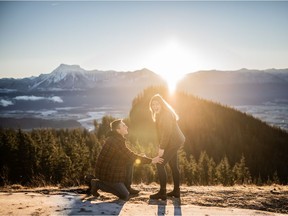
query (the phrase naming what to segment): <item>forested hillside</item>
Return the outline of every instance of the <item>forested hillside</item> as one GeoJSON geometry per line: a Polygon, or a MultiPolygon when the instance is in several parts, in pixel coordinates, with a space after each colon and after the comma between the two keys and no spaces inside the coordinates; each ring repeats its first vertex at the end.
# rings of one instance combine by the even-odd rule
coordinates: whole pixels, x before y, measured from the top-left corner
{"type": "MultiPolygon", "coordinates": [[[[104,116],[100,125],[95,121],[97,132],[89,132],[84,129],[56,130],[52,129],[39,129],[28,132],[28,131],[9,129],[0,129],[0,186],[5,186],[13,184],[18,184],[32,186],[45,186],[49,185],[74,186],[86,184],[85,176],[90,175],[94,175],[95,162],[105,140],[109,128],[109,124],[114,118],[110,116],[104,116]]],[[[252,182],[251,176],[246,166],[244,157],[232,167],[225,156],[217,165],[204,151],[197,162],[191,155],[188,161],[183,149],[180,153],[179,161],[182,183],[190,185],[208,185],[219,184],[228,185],[248,183],[252,182]]],[[[145,165],[141,164],[135,164],[134,171],[134,183],[149,183],[154,182],[158,179],[155,165],[145,165]]],[[[149,156],[156,156],[156,149],[154,144],[144,146],[137,142],[127,142],[130,148],[139,153],[145,153],[149,156]]],[[[272,182],[279,182],[276,175],[272,182]]],[[[172,181],[170,172],[168,181],[172,181]]],[[[125,123],[130,124],[127,118],[125,123]]],[[[257,180],[257,183],[263,183],[257,180]]]]}
{"type": "MultiPolygon", "coordinates": [[[[180,117],[179,124],[186,137],[184,148],[179,152],[179,165],[181,176],[181,182],[190,185],[213,185],[218,184],[227,185],[252,183],[261,184],[278,183],[287,184],[288,176],[288,134],[280,129],[271,127],[261,121],[232,109],[180,92],[170,95],[165,88],[152,87],[143,91],[133,102],[129,118],[124,120],[128,126],[127,144],[133,150],[139,153],[144,153],[148,156],[155,157],[157,150],[157,145],[154,124],[151,119],[148,103],[152,95],[159,93],[173,106],[180,117]]],[[[56,185],[67,186],[80,185],[85,183],[85,175],[93,175],[96,160],[106,138],[110,122],[116,118],[112,116],[104,116],[101,122],[94,121],[95,130],[90,132],[84,128],[72,129],[37,129],[29,131],[1,128],[0,133],[0,185],[20,184],[34,186],[56,185]]],[[[134,183],[149,183],[158,181],[156,167],[150,164],[145,165],[141,164],[135,164],[134,171],[134,183]]],[[[168,168],[168,181],[172,181],[171,174],[168,168]]]]}
{"type": "Polygon", "coordinates": [[[267,182],[277,174],[282,183],[287,183],[288,177],[288,133],[277,128],[274,128],[259,120],[231,108],[227,107],[180,92],[170,95],[165,88],[154,87],[145,90],[133,101],[133,105],[130,114],[131,127],[130,135],[139,142],[144,145],[148,145],[155,142],[155,130],[148,107],[149,101],[152,95],[159,93],[174,107],[180,118],[179,124],[186,137],[184,149],[188,156],[192,155],[198,161],[202,152],[206,152],[217,165],[226,157],[232,167],[243,157],[246,159],[246,164],[250,172],[253,180],[260,179],[267,182]]]}

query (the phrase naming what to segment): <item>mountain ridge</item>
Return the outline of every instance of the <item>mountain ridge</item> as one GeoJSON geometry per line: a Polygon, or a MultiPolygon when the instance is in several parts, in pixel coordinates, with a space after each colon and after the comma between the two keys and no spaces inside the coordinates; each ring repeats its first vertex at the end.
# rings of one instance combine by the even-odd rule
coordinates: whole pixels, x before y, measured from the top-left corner
{"type": "Polygon", "coordinates": [[[240,69],[236,71],[218,71],[214,70],[208,71],[203,71],[187,74],[178,84],[177,89],[210,100],[230,105],[262,104],[268,102],[272,102],[279,99],[284,100],[288,102],[288,95],[285,93],[288,92],[288,69],[279,69],[257,70],[240,69]]]}
{"type": "Polygon", "coordinates": [[[50,73],[46,74],[42,74],[38,76],[34,77],[24,78],[19,79],[9,78],[4,78],[0,79],[0,89],[14,89],[18,91],[50,90],[80,90],[92,88],[96,87],[111,86],[124,85],[125,81],[132,83],[136,81],[141,83],[142,81],[147,83],[149,81],[153,84],[159,83],[163,84],[164,80],[160,76],[153,72],[145,68],[138,70],[125,72],[121,72],[110,70],[106,71],[94,70],[86,70],[82,68],[78,65],[73,65],[61,64],[50,73]]]}
{"type": "MultiPolygon", "coordinates": [[[[112,71],[86,70],[77,65],[71,65],[61,64],[49,74],[42,74],[37,77],[24,78],[20,79],[13,79],[6,78],[0,79],[0,112],[3,117],[21,117],[25,116],[29,117],[58,118],[71,118],[78,119],[84,116],[90,116],[91,111],[94,112],[100,107],[111,107],[117,110],[126,110],[122,113],[127,113],[132,100],[146,88],[152,86],[167,86],[162,77],[146,68],[134,71],[122,72],[112,71]],[[69,111],[63,111],[64,108],[72,109],[69,111]],[[49,114],[52,110],[54,114],[49,114]]],[[[241,69],[236,71],[220,71],[214,70],[197,72],[188,74],[178,83],[177,90],[202,98],[230,106],[260,105],[271,104],[275,107],[279,107],[280,111],[269,118],[268,122],[275,124],[280,125],[287,129],[286,123],[287,119],[285,112],[288,102],[288,69],[269,69],[264,71],[258,70],[241,69]]]]}
{"type": "MultiPolygon", "coordinates": [[[[46,74],[41,74],[38,76],[29,77],[17,79],[13,78],[4,78],[0,79],[0,89],[13,89],[19,91],[48,90],[57,90],[66,89],[75,90],[86,89],[103,86],[117,86],[117,82],[122,84],[126,81],[130,84],[141,79],[146,80],[146,82],[151,82],[152,85],[165,83],[164,79],[156,73],[146,68],[138,70],[125,72],[110,70],[105,71],[95,69],[93,70],[85,70],[79,65],[70,65],[62,63],[50,73],[46,74]]],[[[181,79],[177,86],[186,86],[187,84],[195,86],[203,83],[208,84],[212,83],[217,85],[220,84],[241,84],[246,83],[250,84],[257,83],[273,83],[288,84],[288,69],[277,69],[273,68],[264,70],[260,70],[243,68],[238,70],[202,70],[186,74],[182,80],[181,79]]],[[[180,90],[186,89],[180,87],[180,90]]]]}

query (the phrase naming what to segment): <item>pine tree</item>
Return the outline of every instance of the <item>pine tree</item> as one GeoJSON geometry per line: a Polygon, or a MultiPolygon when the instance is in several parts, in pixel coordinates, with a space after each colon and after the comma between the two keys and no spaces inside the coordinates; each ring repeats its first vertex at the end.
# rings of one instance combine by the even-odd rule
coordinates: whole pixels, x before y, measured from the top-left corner
{"type": "Polygon", "coordinates": [[[256,185],[261,186],[263,185],[263,181],[261,176],[259,172],[258,178],[256,180],[256,185]]]}
{"type": "Polygon", "coordinates": [[[99,130],[99,125],[96,119],[94,119],[93,122],[94,127],[94,131],[97,135],[98,128],[99,130]]]}
{"type": "Polygon", "coordinates": [[[57,162],[54,167],[54,181],[59,184],[60,183],[63,185],[67,185],[71,184],[71,180],[70,171],[72,165],[72,161],[70,159],[65,153],[63,150],[59,148],[57,154],[58,158],[57,162]]]}
{"type": "Polygon", "coordinates": [[[280,181],[276,170],[273,174],[273,179],[272,180],[274,184],[280,184],[280,181]]]}
{"type": "Polygon", "coordinates": [[[225,156],[220,162],[216,168],[216,174],[218,183],[220,183],[224,185],[224,186],[228,186],[233,184],[232,181],[232,171],[231,171],[229,162],[227,157],[225,156]]]}
{"type": "Polygon", "coordinates": [[[210,158],[209,162],[208,175],[208,181],[209,185],[215,185],[217,181],[216,170],[216,164],[214,160],[212,159],[214,158],[210,158]]]}
{"type": "Polygon", "coordinates": [[[209,177],[208,173],[210,166],[210,161],[209,157],[205,151],[203,153],[202,151],[198,162],[198,168],[199,184],[202,185],[208,185],[209,183],[209,177]]]}
{"type": "Polygon", "coordinates": [[[249,170],[247,166],[246,168],[246,164],[244,155],[242,153],[242,156],[240,160],[240,162],[236,163],[233,168],[232,173],[233,171],[233,177],[234,183],[239,184],[250,184],[252,179],[249,170]]]}
{"type": "Polygon", "coordinates": [[[183,171],[182,171],[184,174],[186,183],[189,185],[195,185],[199,184],[199,179],[197,163],[193,155],[190,155],[189,158],[189,160],[187,160],[187,156],[183,157],[185,163],[183,165],[183,171]]]}
{"type": "Polygon", "coordinates": [[[111,116],[105,116],[101,118],[103,119],[102,120],[101,124],[99,124],[97,135],[98,140],[103,144],[104,141],[107,135],[110,130],[110,124],[114,119],[115,121],[115,118],[111,116]]]}
{"type": "Polygon", "coordinates": [[[36,153],[36,148],[33,141],[30,136],[30,135],[24,132],[23,132],[19,129],[17,134],[18,146],[18,154],[16,159],[15,157],[16,162],[17,160],[18,166],[14,168],[18,170],[19,180],[22,184],[26,184],[29,183],[34,174],[34,169],[36,166],[36,160],[37,162],[36,153]]]}
{"type": "Polygon", "coordinates": [[[17,165],[15,161],[15,159],[17,156],[17,151],[18,147],[16,139],[16,134],[14,130],[10,129],[0,129],[0,185],[8,184],[10,183],[14,183],[18,175],[16,172],[15,168],[17,165]]]}
{"type": "Polygon", "coordinates": [[[41,173],[45,178],[46,183],[51,184],[55,183],[54,182],[54,168],[58,159],[57,156],[57,152],[56,141],[54,137],[53,132],[51,129],[44,129],[46,130],[41,130],[41,134],[42,144],[40,160],[41,173]]]}

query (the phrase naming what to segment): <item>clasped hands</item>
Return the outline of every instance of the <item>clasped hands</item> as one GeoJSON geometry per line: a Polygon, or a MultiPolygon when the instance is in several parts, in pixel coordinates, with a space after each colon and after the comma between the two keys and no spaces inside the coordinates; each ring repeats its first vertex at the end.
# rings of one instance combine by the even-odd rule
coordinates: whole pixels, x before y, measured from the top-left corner
{"type": "Polygon", "coordinates": [[[159,164],[163,163],[164,159],[162,157],[164,153],[164,149],[160,149],[159,147],[158,156],[156,156],[156,157],[152,159],[152,163],[154,164],[159,163],[159,164]]]}
{"type": "Polygon", "coordinates": [[[163,163],[164,159],[159,156],[157,156],[153,158],[152,161],[153,164],[159,163],[159,164],[163,163]]]}
{"type": "MultiPolygon", "coordinates": [[[[160,149],[159,148],[158,156],[157,156],[153,158],[152,159],[152,163],[154,164],[158,164],[156,163],[162,164],[164,160],[162,157],[164,153],[164,150],[160,149]]],[[[141,153],[141,156],[145,157],[147,156],[143,153],[141,153]]]]}

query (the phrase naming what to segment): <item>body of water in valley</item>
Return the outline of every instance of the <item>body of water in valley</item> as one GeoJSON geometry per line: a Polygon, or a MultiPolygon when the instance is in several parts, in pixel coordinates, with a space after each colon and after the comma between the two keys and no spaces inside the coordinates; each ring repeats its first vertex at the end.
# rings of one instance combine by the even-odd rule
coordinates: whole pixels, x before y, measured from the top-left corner
{"type": "Polygon", "coordinates": [[[278,127],[288,132],[288,104],[284,104],[266,103],[268,104],[260,105],[248,105],[234,106],[234,108],[244,113],[248,114],[265,122],[272,126],[278,127]]]}
{"type": "MultiPolygon", "coordinates": [[[[95,120],[99,123],[101,123],[101,119],[105,116],[111,116],[117,118],[124,118],[129,117],[129,107],[118,107],[102,106],[100,107],[91,108],[79,107],[66,107],[58,108],[51,110],[28,110],[24,111],[18,110],[5,111],[1,111],[0,116],[3,117],[16,118],[31,117],[47,119],[67,120],[70,119],[76,120],[84,127],[90,131],[94,129],[93,121],[95,120]]],[[[288,132],[288,104],[267,103],[262,105],[244,105],[230,106],[239,111],[245,113],[254,117],[272,126],[278,127],[288,132]]]]}

